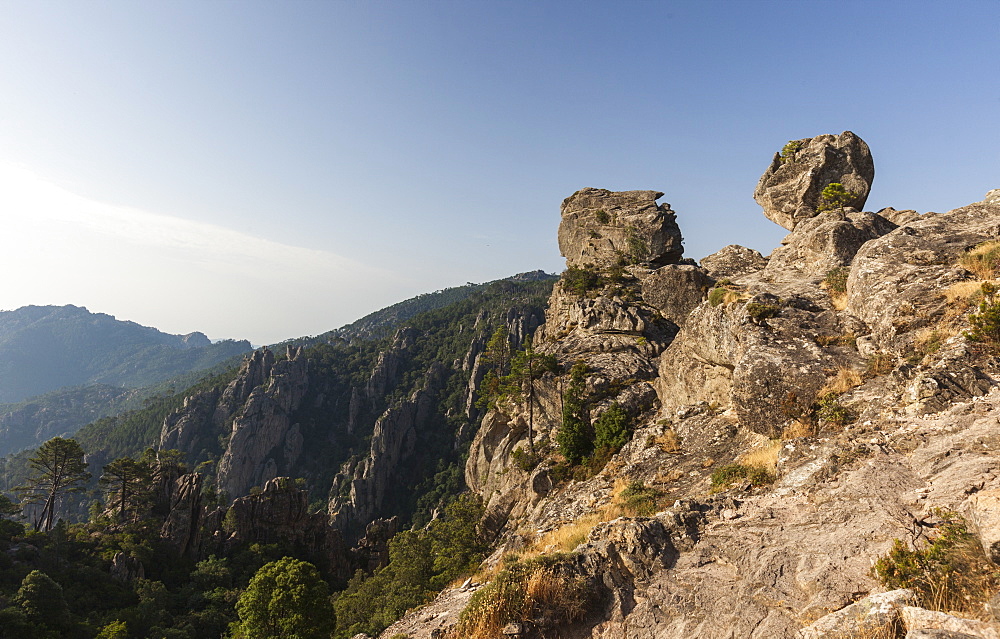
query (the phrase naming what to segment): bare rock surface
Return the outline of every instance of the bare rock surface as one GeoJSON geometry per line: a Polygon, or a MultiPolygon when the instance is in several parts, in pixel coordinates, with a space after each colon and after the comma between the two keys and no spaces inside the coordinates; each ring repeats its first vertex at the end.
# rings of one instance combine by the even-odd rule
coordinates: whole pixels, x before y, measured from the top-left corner
{"type": "Polygon", "coordinates": [[[627,263],[645,264],[655,267],[678,262],[683,254],[680,231],[669,204],[657,204],[656,200],[662,197],[663,193],[652,191],[613,192],[604,189],[584,188],[563,201],[561,210],[562,216],[558,234],[559,247],[569,266],[581,267],[588,265],[599,267],[613,266],[624,258],[627,263]]]}
{"type": "Polygon", "coordinates": [[[856,196],[844,204],[861,210],[868,196],[874,176],[874,165],[868,145],[852,132],[846,131],[839,135],[825,135],[793,141],[798,147],[784,157],[776,151],[771,164],[761,178],[754,192],[754,199],[763,207],[765,217],[791,231],[801,222],[816,215],[823,202],[821,196],[823,190],[832,183],[839,183],[856,196]]]}
{"type": "Polygon", "coordinates": [[[718,279],[739,277],[760,271],[767,265],[767,258],[757,251],[738,245],[729,245],[713,254],[701,259],[701,266],[707,270],[712,278],[718,279]]]}
{"type": "Polygon", "coordinates": [[[241,376],[225,390],[224,397],[231,392],[236,397],[247,396],[246,401],[233,420],[228,445],[219,462],[217,484],[219,489],[231,498],[247,494],[251,487],[262,484],[278,475],[279,468],[288,468],[296,459],[287,459],[286,450],[295,451],[298,431],[294,429],[290,417],[304,396],[308,386],[307,361],[301,354],[301,348],[289,348],[288,358],[269,365],[265,354],[262,367],[249,366],[246,377],[241,376]]]}

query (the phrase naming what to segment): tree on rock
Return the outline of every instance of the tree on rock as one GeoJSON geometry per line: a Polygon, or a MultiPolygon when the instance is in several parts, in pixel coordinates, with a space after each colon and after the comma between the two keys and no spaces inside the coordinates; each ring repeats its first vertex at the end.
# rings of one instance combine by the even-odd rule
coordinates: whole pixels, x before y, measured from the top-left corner
{"type": "Polygon", "coordinates": [[[34,523],[34,529],[48,531],[52,528],[57,500],[65,493],[82,489],[81,485],[91,477],[84,459],[85,453],[76,440],[57,437],[43,443],[29,460],[30,466],[37,474],[29,480],[28,485],[22,486],[19,490],[32,496],[34,501],[44,500],[44,504],[34,523]]]}
{"type": "Polygon", "coordinates": [[[148,465],[127,457],[114,460],[103,468],[103,473],[99,482],[108,494],[108,506],[117,509],[119,523],[124,523],[129,512],[134,512],[141,504],[142,498],[147,491],[151,469],[148,465]]]}
{"type": "Polygon", "coordinates": [[[334,628],[334,612],[328,596],[328,587],[312,564],[289,557],[285,557],[280,560],[266,564],[258,570],[235,605],[240,620],[232,625],[233,639],[328,639],[334,628]]]}
{"type": "Polygon", "coordinates": [[[560,451],[571,464],[576,464],[593,451],[594,436],[589,417],[589,409],[586,393],[586,376],[588,368],[585,362],[577,361],[570,370],[570,381],[564,394],[563,407],[563,418],[562,425],[556,437],[560,451]]]}

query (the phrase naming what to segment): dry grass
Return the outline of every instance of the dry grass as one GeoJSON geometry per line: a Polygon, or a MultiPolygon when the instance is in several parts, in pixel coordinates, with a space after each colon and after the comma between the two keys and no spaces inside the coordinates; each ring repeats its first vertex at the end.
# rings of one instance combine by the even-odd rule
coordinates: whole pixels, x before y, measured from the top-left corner
{"type": "Polygon", "coordinates": [[[461,614],[458,624],[446,635],[448,639],[497,639],[502,637],[502,628],[509,623],[526,623],[537,627],[560,626],[583,619],[587,611],[588,595],[586,581],[580,577],[563,574],[558,557],[551,560],[537,560],[513,564],[498,573],[492,581],[475,593],[461,614]]]}
{"type": "Polygon", "coordinates": [[[758,468],[763,468],[772,474],[776,474],[779,455],[783,445],[781,439],[776,439],[763,446],[757,447],[741,455],[738,459],[738,463],[747,466],[758,468]]]}
{"type": "Polygon", "coordinates": [[[848,296],[846,292],[838,292],[830,291],[829,294],[832,306],[833,306],[834,310],[841,311],[846,309],[848,301],[848,296]]]}
{"type": "MultiPolygon", "coordinates": [[[[591,530],[599,524],[624,516],[649,516],[649,507],[656,507],[656,490],[647,487],[641,482],[629,482],[620,477],[616,482],[613,491],[613,498],[592,512],[545,533],[534,541],[524,552],[523,559],[556,552],[570,552],[586,540],[591,530]]],[[[679,479],[684,473],[680,473],[675,479],[679,479]]]]}
{"type": "Polygon", "coordinates": [[[976,280],[966,280],[950,285],[944,292],[944,296],[947,302],[953,305],[957,304],[967,307],[971,305],[977,297],[981,296],[982,292],[982,281],[976,280]]]}
{"type": "Polygon", "coordinates": [[[662,452],[669,453],[681,453],[680,438],[673,428],[665,430],[661,435],[652,438],[652,442],[659,447],[662,452]]]}
{"type": "Polygon", "coordinates": [[[998,269],[1000,269],[1000,241],[986,241],[964,253],[958,260],[959,265],[967,270],[980,279],[984,280],[996,277],[998,269]]]}
{"type": "Polygon", "coordinates": [[[822,396],[831,393],[841,395],[862,384],[863,381],[862,376],[859,372],[850,367],[844,366],[839,366],[834,374],[828,378],[824,386],[818,391],[817,395],[822,396]]]}
{"type": "Polygon", "coordinates": [[[809,437],[816,436],[817,432],[816,425],[805,420],[797,419],[792,421],[789,425],[785,427],[781,435],[781,439],[786,440],[804,437],[809,437]]]}

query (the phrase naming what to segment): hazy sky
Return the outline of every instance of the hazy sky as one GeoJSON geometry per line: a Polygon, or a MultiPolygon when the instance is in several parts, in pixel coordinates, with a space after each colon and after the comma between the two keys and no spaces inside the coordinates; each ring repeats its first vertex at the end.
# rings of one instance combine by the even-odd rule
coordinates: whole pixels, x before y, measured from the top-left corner
{"type": "Polygon", "coordinates": [[[562,270],[556,238],[560,201],[581,187],[661,190],[678,215],[689,257],[700,258],[734,242],[769,253],[785,233],[763,217],[751,194],[772,155],[789,139],[852,130],[870,143],[877,173],[868,206],[944,211],[978,200],[1000,181],[1000,2],[757,1],[615,2],[478,0],[371,2],[0,1],[0,268],[0,310],[31,304],[75,304],[178,334],[193,331],[266,343],[323,332],[411,295],[536,269],[562,270]]]}

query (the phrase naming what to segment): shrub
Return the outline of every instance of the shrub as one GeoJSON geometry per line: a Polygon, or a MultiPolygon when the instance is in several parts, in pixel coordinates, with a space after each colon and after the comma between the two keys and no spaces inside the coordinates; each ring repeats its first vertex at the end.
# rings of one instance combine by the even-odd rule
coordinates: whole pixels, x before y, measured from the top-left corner
{"type": "Polygon", "coordinates": [[[777,305],[755,302],[751,302],[746,305],[747,314],[758,323],[770,318],[778,316],[781,311],[781,307],[777,305]]]}
{"type": "Polygon", "coordinates": [[[522,562],[514,562],[499,572],[490,583],[480,589],[473,595],[460,615],[457,625],[447,636],[451,639],[492,639],[499,636],[503,627],[511,623],[530,623],[536,626],[560,625],[580,620],[585,616],[588,602],[586,582],[582,577],[569,575],[569,563],[566,555],[553,555],[522,562]]]}
{"type": "Polygon", "coordinates": [[[983,613],[984,605],[1000,586],[1000,570],[988,560],[977,537],[970,533],[964,520],[955,513],[938,510],[936,514],[943,519],[935,536],[922,548],[912,550],[897,538],[888,554],[878,559],[872,569],[873,575],[887,588],[909,588],[915,591],[922,607],[948,612],[952,611],[974,615],[983,613]]]}
{"type": "Polygon", "coordinates": [[[801,142],[796,140],[791,140],[784,145],[779,154],[780,163],[784,164],[794,160],[794,156],[801,147],[801,142]]]}
{"type": "Polygon", "coordinates": [[[847,283],[850,272],[850,268],[846,266],[840,266],[827,272],[822,283],[825,288],[832,293],[846,294],[847,290],[847,283]]]}
{"type": "Polygon", "coordinates": [[[714,490],[722,490],[741,480],[747,480],[751,485],[758,486],[765,485],[775,482],[776,476],[770,472],[766,468],[741,464],[729,464],[715,470],[711,475],[711,484],[714,490]]]}
{"type": "Polygon", "coordinates": [[[639,234],[636,228],[630,225],[626,231],[626,243],[627,251],[625,256],[628,263],[637,264],[647,260],[649,256],[649,248],[647,243],[639,234]]]}
{"type": "Polygon", "coordinates": [[[633,424],[626,410],[615,401],[595,421],[593,425],[594,431],[594,446],[598,449],[607,449],[617,453],[632,437],[633,424]]]}
{"type": "Polygon", "coordinates": [[[998,268],[1000,268],[1000,241],[986,241],[967,251],[959,259],[959,265],[972,273],[979,279],[992,279],[996,276],[998,268]]]}
{"type": "Polygon", "coordinates": [[[531,452],[522,447],[516,449],[511,452],[511,457],[517,467],[524,472],[530,472],[541,462],[541,455],[536,452],[531,452]]]}
{"type": "Polygon", "coordinates": [[[602,209],[598,209],[595,213],[596,218],[598,222],[605,225],[611,223],[611,218],[609,214],[602,209]]]}
{"type": "Polygon", "coordinates": [[[995,350],[1000,345],[1000,300],[995,298],[996,287],[984,282],[981,287],[984,297],[980,303],[978,313],[970,314],[968,320],[972,329],[963,333],[967,340],[984,343],[995,350]]]}
{"type": "Polygon", "coordinates": [[[634,516],[643,517],[651,516],[657,512],[660,500],[663,496],[662,492],[652,487],[646,486],[641,480],[633,480],[619,493],[618,497],[622,507],[625,512],[634,516]]]}
{"type": "Polygon", "coordinates": [[[856,418],[852,412],[837,401],[838,394],[834,392],[830,392],[821,396],[818,400],[816,406],[816,416],[823,420],[842,426],[851,422],[856,418]]]}
{"type": "Polygon", "coordinates": [[[708,300],[711,306],[715,307],[720,305],[724,300],[728,289],[721,287],[714,287],[709,293],[708,300]]]}
{"type": "Polygon", "coordinates": [[[817,210],[820,211],[832,210],[842,208],[857,198],[858,194],[849,191],[840,183],[832,183],[823,189],[821,196],[821,203],[817,210]]]}
{"type": "Polygon", "coordinates": [[[583,297],[594,291],[599,290],[603,285],[603,279],[599,273],[588,267],[578,267],[570,266],[563,274],[563,285],[564,289],[578,296],[583,297]]]}

